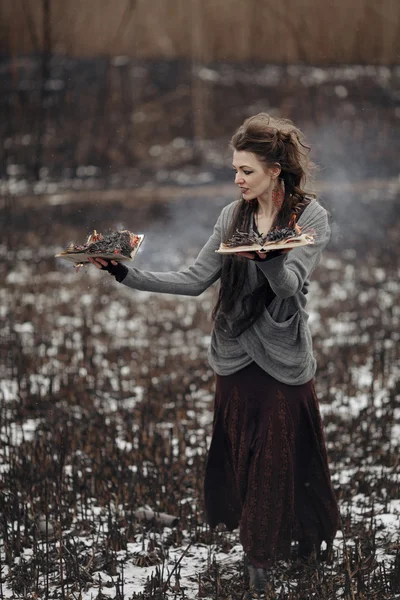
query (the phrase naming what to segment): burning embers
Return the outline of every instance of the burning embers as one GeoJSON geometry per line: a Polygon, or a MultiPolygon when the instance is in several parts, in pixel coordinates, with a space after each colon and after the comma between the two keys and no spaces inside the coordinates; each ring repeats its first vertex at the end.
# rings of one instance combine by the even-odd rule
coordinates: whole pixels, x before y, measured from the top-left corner
{"type": "Polygon", "coordinates": [[[252,229],[248,232],[243,232],[236,230],[232,237],[226,242],[221,244],[217,252],[224,253],[231,253],[245,251],[267,251],[284,248],[294,248],[314,243],[314,238],[312,230],[304,234],[299,225],[293,221],[288,227],[279,228],[275,227],[265,235],[260,235],[252,229]]]}
{"type": "Polygon", "coordinates": [[[119,262],[133,259],[141,244],[144,238],[144,234],[133,234],[127,230],[115,231],[111,231],[103,235],[95,230],[89,236],[85,244],[79,245],[71,243],[66,250],[56,255],[56,256],[73,262],[78,268],[84,264],[89,262],[89,257],[96,258],[101,258],[118,261],[119,262]]]}

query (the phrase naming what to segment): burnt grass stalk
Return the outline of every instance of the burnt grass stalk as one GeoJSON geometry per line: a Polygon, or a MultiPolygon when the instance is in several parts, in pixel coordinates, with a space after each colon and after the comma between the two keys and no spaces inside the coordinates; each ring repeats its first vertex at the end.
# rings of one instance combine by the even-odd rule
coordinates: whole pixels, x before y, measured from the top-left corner
{"type": "MultiPolygon", "coordinates": [[[[181,576],[183,562],[195,553],[195,544],[206,544],[209,549],[207,567],[196,575],[198,598],[240,599],[249,585],[243,562],[230,569],[217,562],[216,552],[229,552],[233,544],[221,525],[213,532],[205,525],[202,504],[203,472],[211,433],[214,378],[206,360],[206,344],[200,341],[210,332],[209,314],[216,295],[213,289],[198,300],[124,293],[107,274],[57,273],[53,258],[42,259],[35,276],[18,283],[6,280],[1,299],[8,317],[1,313],[1,372],[13,390],[7,398],[4,391],[0,403],[1,446],[0,531],[0,600],[7,584],[17,598],[76,598],[93,587],[99,600],[112,590],[116,598],[127,599],[125,574],[129,565],[157,566],[142,592],[128,596],[137,600],[188,598],[181,576]],[[178,523],[162,539],[163,526],[155,521],[144,522],[135,515],[135,509],[144,506],[179,517],[178,523]],[[172,566],[167,563],[174,547],[182,549],[172,566]],[[131,552],[129,543],[142,542],[141,552],[131,552]],[[106,582],[100,578],[100,570],[110,576],[106,582]]],[[[400,544],[383,527],[378,515],[389,512],[391,501],[399,498],[399,449],[391,433],[398,420],[400,350],[393,322],[400,317],[395,299],[396,263],[388,258],[383,266],[378,247],[363,256],[355,254],[348,282],[343,280],[344,263],[339,255],[326,253],[331,266],[319,266],[315,276],[319,325],[314,332],[314,346],[319,365],[316,383],[321,401],[334,486],[341,506],[341,532],[329,562],[298,563],[294,545],[292,562],[278,564],[271,574],[266,598],[275,598],[278,585],[280,600],[355,598],[385,600],[400,592],[400,544]],[[350,403],[363,387],[359,411],[352,412],[350,403]],[[366,369],[367,384],[357,379],[356,369],[366,369]],[[379,267],[386,274],[377,285],[374,273],[379,267]],[[335,291],[340,284],[347,294],[338,297],[335,291]]]]}

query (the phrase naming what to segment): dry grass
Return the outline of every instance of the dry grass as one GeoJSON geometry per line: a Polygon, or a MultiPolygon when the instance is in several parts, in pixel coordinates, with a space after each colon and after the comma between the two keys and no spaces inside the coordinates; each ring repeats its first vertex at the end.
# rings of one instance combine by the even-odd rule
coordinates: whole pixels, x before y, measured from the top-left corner
{"type": "MultiPolygon", "coordinates": [[[[183,562],[202,546],[210,550],[209,564],[195,573],[197,598],[241,600],[248,585],[241,561],[227,567],[223,559],[232,549],[231,537],[222,531],[210,532],[204,524],[201,499],[204,462],[211,432],[213,375],[206,363],[203,339],[208,332],[211,295],[188,299],[153,295],[147,297],[116,285],[112,279],[95,272],[92,278],[55,265],[51,248],[29,260],[30,252],[43,246],[47,227],[61,239],[76,231],[84,205],[65,205],[61,215],[44,206],[36,211],[15,207],[13,234],[8,253],[2,245],[2,262],[0,374],[10,393],[0,399],[2,485],[0,489],[0,599],[5,588],[12,588],[14,597],[26,598],[28,590],[42,599],[77,598],[90,588],[95,599],[103,600],[107,591],[120,600],[183,600],[191,597],[180,580],[179,556],[193,543],[183,562]],[[143,524],[134,517],[135,508],[146,503],[156,509],[180,516],[179,525],[161,538],[162,530],[155,523],[143,524]],[[134,564],[141,567],[159,564],[142,593],[125,593],[127,571],[134,564]],[[177,550],[176,570],[168,576],[166,567],[177,550]],[[104,584],[109,576],[113,581],[113,591],[104,584]],[[131,552],[134,542],[143,550],[131,552]]],[[[281,588],[279,600],[393,600],[400,591],[399,539],[381,524],[399,498],[398,445],[393,433],[399,422],[398,277],[395,246],[382,257],[382,245],[353,237],[354,254],[328,253],[316,276],[318,284],[310,299],[321,317],[314,337],[319,366],[317,381],[336,493],[341,504],[342,526],[331,563],[279,565],[270,583],[281,588]],[[365,373],[371,374],[371,385],[365,389],[365,373]]],[[[108,219],[112,205],[98,207],[97,220],[108,219]]],[[[384,223],[388,231],[397,232],[398,220],[384,223]]],[[[272,591],[265,598],[277,598],[272,591]]]]}
{"type": "MultiPolygon", "coordinates": [[[[315,0],[281,0],[277,2],[254,0],[226,0],[217,2],[213,0],[126,0],[72,0],[68,2],[52,0],[48,2],[51,21],[51,46],[53,52],[75,56],[114,55],[126,55],[138,58],[194,58],[203,62],[214,61],[261,61],[271,63],[293,63],[302,62],[316,64],[358,63],[365,64],[397,64],[399,54],[400,3],[396,0],[355,0],[339,2],[315,0]]],[[[19,0],[0,4],[0,51],[13,54],[28,54],[43,49],[44,11],[45,0],[19,0]]]]}

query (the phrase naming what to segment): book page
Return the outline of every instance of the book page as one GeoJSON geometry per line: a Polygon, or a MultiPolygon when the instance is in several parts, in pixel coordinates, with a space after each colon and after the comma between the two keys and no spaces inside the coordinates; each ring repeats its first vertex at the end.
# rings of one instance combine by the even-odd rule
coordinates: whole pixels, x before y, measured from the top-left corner
{"type": "Polygon", "coordinates": [[[274,243],[272,242],[265,246],[260,246],[259,244],[255,244],[243,246],[227,247],[223,247],[222,244],[216,252],[226,254],[230,253],[234,253],[258,251],[263,251],[267,252],[273,250],[285,249],[289,249],[311,244],[315,242],[308,236],[305,235],[298,238],[293,238],[286,241],[282,241],[274,243]]]}

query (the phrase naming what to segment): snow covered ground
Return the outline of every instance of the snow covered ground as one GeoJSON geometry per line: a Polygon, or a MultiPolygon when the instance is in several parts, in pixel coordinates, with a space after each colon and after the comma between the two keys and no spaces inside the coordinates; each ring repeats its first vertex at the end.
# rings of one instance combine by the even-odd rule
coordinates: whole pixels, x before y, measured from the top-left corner
{"type": "MultiPolygon", "coordinates": [[[[211,326],[209,316],[216,297],[215,286],[198,298],[148,294],[121,287],[107,274],[84,268],[77,273],[51,257],[61,248],[49,247],[38,258],[30,249],[7,251],[2,245],[3,282],[0,294],[0,439],[1,501],[0,598],[150,599],[241,598],[247,584],[238,532],[210,531],[204,523],[202,508],[202,474],[211,432],[214,377],[205,359],[211,326]],[[179,517],[178,525],[167,527],[138,519],[134,512],[142,506],[179,517]]],[[[327,252],[315,275],[308,299],[318,366],[317,382],[334,485],[340,502],[342,525],[336,537],[332,563],[300,569],[294,564],[279,564],[271,576],[270,598],[366,598],[393,599],[400,596],[400,474],[398,465],[400,422],[400,344],[399,269],[397,261],[382,257],[378,244],[363,251],[327,252]]]]}

